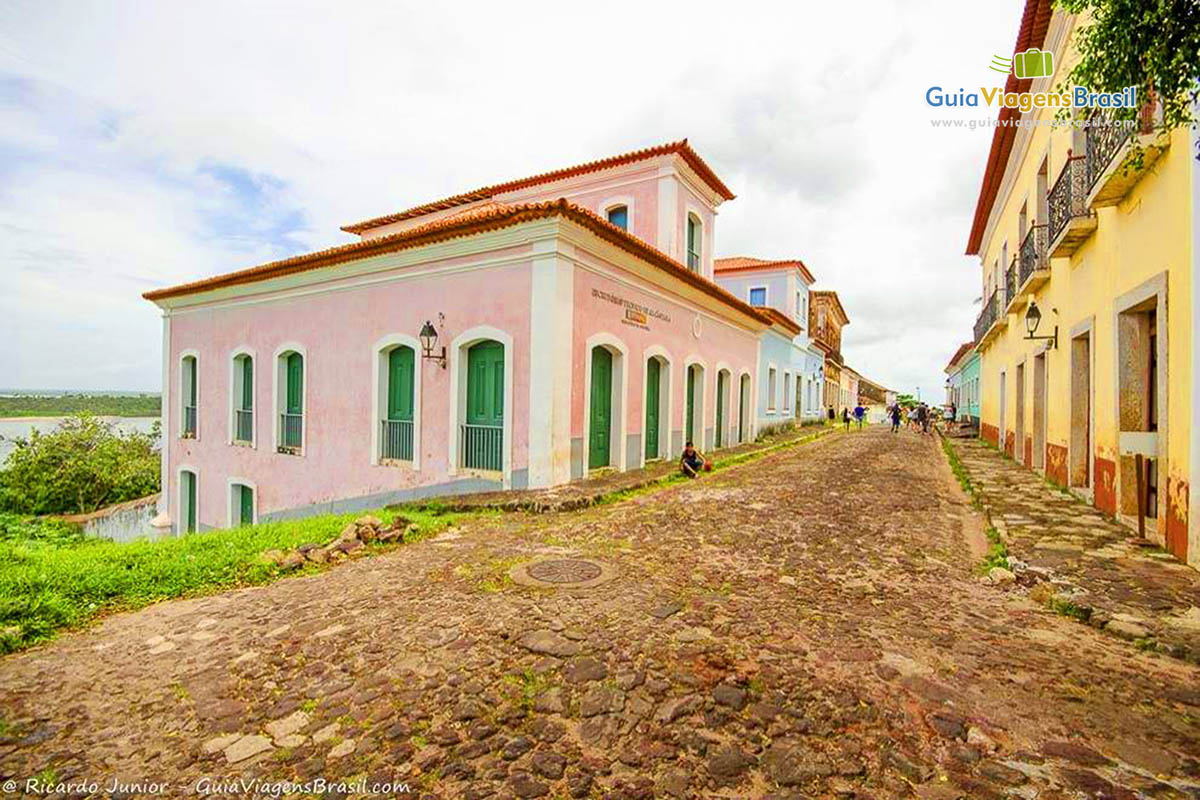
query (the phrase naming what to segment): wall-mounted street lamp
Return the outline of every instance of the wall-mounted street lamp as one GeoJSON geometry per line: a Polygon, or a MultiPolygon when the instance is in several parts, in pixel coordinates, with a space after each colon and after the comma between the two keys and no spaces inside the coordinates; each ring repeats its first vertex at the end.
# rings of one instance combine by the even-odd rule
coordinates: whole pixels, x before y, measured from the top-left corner
{"type": "MultiPolygon", "coordinates": [[[[1050,342],[1049,349],[1057,349],[1057,343],[1058,327],[1056,323],[1052,336],[1036,336],[1035,334],[1041,322],[1042,315],[1035,302],[1031,300],[1025,318],[1027,333],[1026,339],[1035,341],[1040,340],[1044,340],[1050,342]]],[[[1058,310],[1052,309],[1056,315],[1058,310]]]]}
{"type": "Polygon", "coordinates": [[[445,344],[442,347],[440,353],[435,353],[433,348],[437,345],[438,332],[431,322],[427,320],[420,332],[419,336],[423,350],[422,357],[436,362],[444,369],[446,368],[447,360],[445,344]]]}

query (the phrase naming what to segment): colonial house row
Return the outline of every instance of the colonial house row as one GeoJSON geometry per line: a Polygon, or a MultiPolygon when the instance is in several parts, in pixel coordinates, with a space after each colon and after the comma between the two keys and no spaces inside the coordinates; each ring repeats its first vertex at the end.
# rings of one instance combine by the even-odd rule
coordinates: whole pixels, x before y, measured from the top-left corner
{"type": "MultiPolygon", "coordinates": [[[[1005,107],[994,134],[966,251],[980,258],[984,304],[975,326],[975,348],[979,355],[981,435],[1013,458],[1138,530],[1190,565],[1200,566],[1200,516],[1194,487],[1200,479],[1200,401],[1194,390],[1200,351],[1194,317],[1200,290],[1200,184],[1196,132],[1185,127],[1166,132],[1153,99],[1124,125],[1107,110],[1076,117],[1074,126],[1050,126],[1057,109],[1034,109],[1024,114],[1005,107]]],[[[1036,48],[1052,53],[1057,75],[1033,79],[1009,78],[1006,92],[1051,91],[1079,60],[1075,41],[1082,22],[1046,0],[1027,0],[1015,52],[1036,48]]]]}
{"type": "Polygon", "coordinates": [[[634,469],[653,459],[676,459],[687,439],[712,450],[751,440],[770,415],[758,409],[793,407],[793,385],[811,393],[813,370],[780,360],[775,385],[789,390],[773,402],[760,397],[762,353],[772,335],[800,336],[799,323],[730,294],[715,281],[714,229],[717,207],[734,196],[685,140],[485,188],[345,227],[357,242],[145,294],[163,313],[163,512],[179,532],[333,511],[348,511],[437,494],[558,485],[600,469],[634,469]]]}
{"type": "Polygon", "coordinates": [[[974,341],[961,344],[943,371],[947,374],[946,389],[946,405],[955,407],[957,421],[978,428],[980,419],[979,413],[980,383],[980,356],[974,341]]]}

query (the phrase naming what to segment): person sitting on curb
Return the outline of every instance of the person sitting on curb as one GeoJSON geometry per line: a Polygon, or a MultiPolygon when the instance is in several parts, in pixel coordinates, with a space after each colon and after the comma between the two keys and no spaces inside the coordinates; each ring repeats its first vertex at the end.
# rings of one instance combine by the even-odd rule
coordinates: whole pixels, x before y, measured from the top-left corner
{"type": "Polygon", "coordinates": [[[694,446],[693,441],[688,441],[682,453],[680,461],[680,467],[683,474],[691,478],[697,478],[700,472],[709,468],[707,461],[700,452],[694,446]]]}

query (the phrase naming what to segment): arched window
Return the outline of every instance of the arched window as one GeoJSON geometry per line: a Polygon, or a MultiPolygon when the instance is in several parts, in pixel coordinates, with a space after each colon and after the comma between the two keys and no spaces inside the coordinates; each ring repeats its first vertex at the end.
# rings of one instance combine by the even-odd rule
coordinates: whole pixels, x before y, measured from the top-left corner
{"type": "Polygon", "coordinates": [[[194,355],[186,355],[181,360],[181,438],[197,439],[198,423],[198,358],[194,355]]]}
{"type": "Polygon", "coordinates": [[[615,205],[607,209],[606,214],[608,222],[624,230],[628,230],[629,219],[628,208],[625,204],[615,205]]]}
{"type": "Polygon", "coordinates": [[[233,357],[231,386],[233,414],[233,430],[232,441],[237,444],[253,444],[254,440],[253,399],[254,395],[254,371],[253,357],[247,353],[241,353],[233,357]]]}
{"type": "Polygon", "coordinates": [[[687,217],[686,236],[687,258],[687,267],[694,272],[699,272],[701,268],[702,223],[695,215],[689,213],[687,217]]]}
{"type": "Polygon", "coordinates": [[[278,420],[277,429],[277,451],[285,454],[298,455],[302,453],[304,441],[304,400],[305,390],[304,355],[296,350],[285,350],[277,356],[276,408],[278,420]]]}
{"type": "Polygon", "coordinates": [[[412,347],[399,345],[386,352],[385,394],[386,402],[381,423],[380,458],[387,460],[413,461],[415,393],[415,353],[412,347]]]}

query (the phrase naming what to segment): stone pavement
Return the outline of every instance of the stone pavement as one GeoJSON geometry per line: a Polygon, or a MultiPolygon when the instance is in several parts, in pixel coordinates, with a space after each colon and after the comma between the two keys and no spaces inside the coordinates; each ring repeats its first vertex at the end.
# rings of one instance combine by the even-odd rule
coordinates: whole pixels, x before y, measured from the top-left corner
{"type": "Polygon", "coordinates": [[[1114,635],[1131,641],[1140,646],[1200,664],[1200,573],[1138,537],[1134,531],[1105,517],[1100,511],[1051,486],[1038,475],[1022,467],[979,440],[954,440],[952,445],[969,473],[984,511],[1004,537],[1022,582],[1031,586],[1033,596],[1114,635]]]}
{"type": "MultiPolygon", "coordinates": [[[[588,507],[615,493],[638,490],[662,483],[679,473],[678,458],[670,460],[653,462],[640,469],[623,471],[603,470],[585,479],[550,488],[477,493],[437,497],[428,502],[415,504],[457,511],[488,509],[542,513],[550,511],[573,511],[588,507]]],[[[720,470],[724,466],[777,450],[805,444],[817,437],[837,432],[840,428],[819,423],[808,424],[767,436],[760,440],[706,454],[720,470]]]]}
{"type": "Polygon", "coordinates": [[[425,797],[1003,798],[1200,798],[1200,668],[1142,651],[1051,612],[1012,587],[983,584],[974,572],[984,527],[951,476],[936,438],[879,429],[830,437],[696,480],[573,513],[483,515],[441,536],[325,571],[211,597],[171,602],[123,615],[0,662],[0,780],[51,770],[56,779],[168,780],[172,796],[195,792],[198,780],[366,780],[368,787],[398,781],[425,797]]]}

